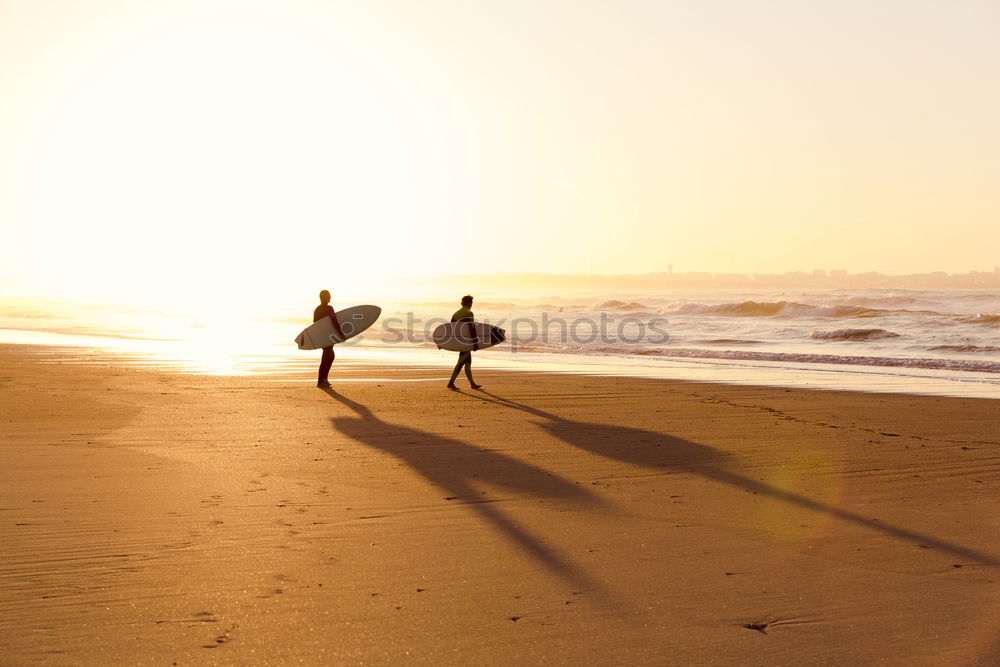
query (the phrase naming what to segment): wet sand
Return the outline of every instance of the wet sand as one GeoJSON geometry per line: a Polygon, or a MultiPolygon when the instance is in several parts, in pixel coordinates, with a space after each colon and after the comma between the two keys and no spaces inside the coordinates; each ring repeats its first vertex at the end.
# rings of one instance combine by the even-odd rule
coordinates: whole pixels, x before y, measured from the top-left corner
{"type": "Polygon", "coordinates": [[[1000,403],[991,400],[795,390],[629,378],[479,372],[485,391],[448,392],[443,386],[449,369],[334,368],[332,392],[287,379],[194,376],[113,365],[50,364],[58,350],[7,345],[0,353],[0,664],[341,664],[401,662],[423,664],[994,664],[1000,659],[1000,403]]]}

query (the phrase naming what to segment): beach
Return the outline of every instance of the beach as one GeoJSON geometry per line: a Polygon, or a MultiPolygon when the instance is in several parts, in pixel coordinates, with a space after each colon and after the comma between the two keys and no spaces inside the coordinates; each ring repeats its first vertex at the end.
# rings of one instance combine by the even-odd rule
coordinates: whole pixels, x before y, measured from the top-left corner
{"type": "Polygon", "coordinates": [[[331,391],[317,389],[311,376],[209,376],[140,368],[124,363],[70,364],[56,347],[0,346],[2,420],[0,493],[0,664],[680,664],[995,664],[1000,658],[1000,443],[996,400],[779,388],[652,379],[488,370],[476,372],[485,391],[444,389],[450,369],[334,363],[331,391]]]}

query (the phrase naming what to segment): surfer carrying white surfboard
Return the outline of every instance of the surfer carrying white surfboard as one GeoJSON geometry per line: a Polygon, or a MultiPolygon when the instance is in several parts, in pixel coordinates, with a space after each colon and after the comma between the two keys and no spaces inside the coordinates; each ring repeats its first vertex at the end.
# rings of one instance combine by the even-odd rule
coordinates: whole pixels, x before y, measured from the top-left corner
{"type": "MultiPolygon", "coordinates": [[[[333,308],[330,304],[331,297],[330,292],[326,290],[322,290],[319,295],[321,303],[314,311],[314,323],[326,317],[329,317],[335,330],[342,340],[345,338],[336,314],[333,308]]],[[[328,346],[322,347],[322,353],[317,386],[325,388],[330,386],[328,379],[328,375],[335,357],[333,344],[328,346]]]]}
{"type": "MultiPolygon", "coordinates": [[[[473,298],[470,294],[461,298],[461,308],[452,315],[451,322],[468,322],[463,335],[473,342],[472,351],[479,349],[477,334],[474,325],[474,315],[471,309],[473,298]]],[[[471,370],[472,356],[471,351],[461,351],[448,384],[448,389],[457,390],[455,380],[463,367],[472,388],[477,390],[482,386],[475,383],[471,370]]]]}

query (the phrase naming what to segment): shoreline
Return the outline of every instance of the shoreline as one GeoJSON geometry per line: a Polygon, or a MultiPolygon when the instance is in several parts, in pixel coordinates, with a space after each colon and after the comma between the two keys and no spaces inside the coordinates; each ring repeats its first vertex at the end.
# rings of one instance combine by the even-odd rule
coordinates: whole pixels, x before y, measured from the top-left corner
{"type": "MultiPolygon", "coordinates": [[[[804,361],[792,364],[754,359],[652,355],[590,355],[556,352],[510,352],[496,349],[475,356],[476,368],[514,372],[567,374],[585,376],[630,377],[783,388],[937,396],[1000,399],[1000,375],[995,373],[900,366],[833,364],[804,361]]],[[[317,362],[312,351],[288,352],[288,346],[267,345],[255,350],[236,353],[216,350],[206,358],[199,348],[178,340],[151,340],[131,338],[111,338],[42,332],[41,340],[36,336],[2,336],[15,330],[0,330],[0,348],[21,347],[32,349],[42,355],[53,355],[52,350],[77,351],[69,359],[81,365],[119,363],[164,371],[223,376],[269,376],[282,377],[310,372],[317,362]]],[[[389,368],[438,368],[451,372],[451,354],[425,347],[401,348],[375,344],[337,348],[339,363],[358,363],[389,368]]]]}
{"type": "Polygon", "coordinates": [[[1000,465],[993,400],[777,388],[624,377],[475,370],[485,393],[425,386],[451,369],[334,364],[330,393],[274,376],[209,376],[108,365],[42,364],[21,346],[0,346],[4,412],[0,488],[0,662],[262,663],[411,661],[421,663],[567,662],[704,663],[846,662],[987,664],[999,656],[1000,527],[995,511],[1000,465]]]}

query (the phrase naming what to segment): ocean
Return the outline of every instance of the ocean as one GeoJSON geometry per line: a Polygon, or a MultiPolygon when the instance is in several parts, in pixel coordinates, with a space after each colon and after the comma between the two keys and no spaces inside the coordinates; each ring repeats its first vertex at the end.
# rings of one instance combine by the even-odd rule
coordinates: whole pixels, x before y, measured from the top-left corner
{"type": "MultiPolygon", "coordinates": [[[[476,354],[477,367],[718,381],[785,386],[989,397],[1000,398],[1000,292],[987,290],[820,290],[700,291],[512,295],[480,294],[474,307],[478,319],[506,328],[509,339],[499,347],[476,354]]],[[[114,354],[138,364],[217,374],[265,374],[310,379],[317,353],[299,351],[291,341],[310,320],[311,305],[301,314],[273,308],[257,311],[249,303],[235,320],[142,308],[36,300],[10,300],[0,306],[0,342],[55,345],[75,350],[66,360],[87,364],[114,354]]],[[[450,367],[453,355],[434,349],[429,333],[458,307],[444,299],[418,302],[382,302],[382,320],[359,339],[337,347],[342,361],[450,367]]]]}

